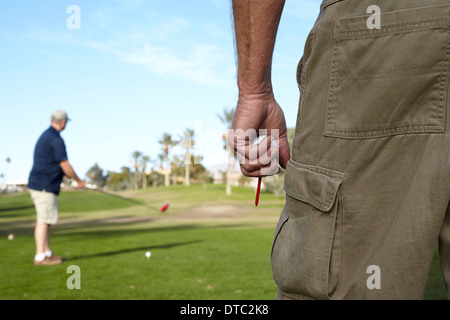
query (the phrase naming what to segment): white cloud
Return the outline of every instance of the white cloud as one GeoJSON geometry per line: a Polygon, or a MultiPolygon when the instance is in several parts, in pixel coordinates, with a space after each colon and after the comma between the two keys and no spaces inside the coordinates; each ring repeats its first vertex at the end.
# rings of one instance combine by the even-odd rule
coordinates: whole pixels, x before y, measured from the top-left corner
{"type": "Polygon", "coordinates": [[[173,18],[171,20],[161,24],[156,25],[151,28],[149,33],[152,35],[153,40],[160,41],[168,40],[176,35],[181,31],[183,31],[190,27],[190,23],[187,19],[173,18]]]}
{"type": "MultiPolygon", "coordinates": [[[[156,75],[163,77],[184,79],[197,84],[219,87],[226,89],[235,89],[235,68],[234,49],[230,21],[230,31],[216,21],[198,21],[189,16],[182,16],[158,11],[147,3],[141,0],[115,0],[115,6],[103,5],[91,12],[87,10],[82,11],[85,27],[79,32],[57,31],[47,28],[33,29],[21,35],[22,39],[33,44],[35,50],[41,54],[72,58],[71,54],[77,52],[77,48],[93,50],[118,57],[118,61],[126,64],[143,66],[156,75]],[[136,19],[130,21],[131,12],[136,19]]],[[[228,0],[209,0],[216,6],[229,5],[228,0]]]]}
{"type": "MultiPolygon", "coordinates": [[[[24,40],[32,40],[29,45],[33,44],[32,50],[36,52],[61,59],[67,57],[59,50],[63,48],[76,47],[89,48],[93,50],[100,51],[117,56],[121,62],[134,65],[141,65],[145,67],[151,72],[163,77],[176,77],[186,79],[199,84],[233,89],[235,85],[235,79],[234,51],[232,43],[224,49],[218,45],[189,43],[189,41],[159,41],[147,33],[139,32],[116,35],[108,40],[101,41],[80,37],[73,34],[57,34],[42,30],[35,30],[21,36],[24,40]],[[53,45],[50,50],[49,45],[53,45]]],[[[163,33],[160,37],[169,37],[179,31],[183,26],[187,27],[189,22],[178,20],[170,29],[161,28],[163,33]]]]}
{"type": "Polygon", "coordinates": [[[234,76],[231,70],[230,65],[234,68],[232,52],[228,54],[221,51],[219,47],[208,45],[198,45],[185,52],[179,52],[175,53],[167,47],[157,46],[152,46],[147,44],[142,47],[129,52],[118,50],[111,51],[126,63],[143,65],[151,71],[161,76],[182,77],[200,84],[226,87],[231,88],[234,84],[234,76]]]}
{"type": "Polygon", "coordinates": [[[217,24],[210,22],[205,25],[204,29],[206,33],[216,38],[221,38],[219,39],[225,40],[230,43],[233,43],[233,32],[231,26],[231,21],[228,29],[225,30],[217,25],[217,24]]]}

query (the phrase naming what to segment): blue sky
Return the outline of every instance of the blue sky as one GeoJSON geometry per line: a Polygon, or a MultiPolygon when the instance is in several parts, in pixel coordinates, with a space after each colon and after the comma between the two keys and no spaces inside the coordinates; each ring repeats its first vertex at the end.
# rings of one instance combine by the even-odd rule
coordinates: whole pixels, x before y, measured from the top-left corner
{"type": "MultiPolygon", "coordinates": [[[[7,180],[27,178],[32,165],[33,149],[39,135],[49,126],[51,113],[57,109],[66,110],[72,120],[61,134],[66,143],[69,159],[79,176],[84,177],[89,168],[96,163],[105,170],[120,171],[121,166],[132,166],[132,153],[137,150],[157,161],[161,148],[158,142],[164,132],[177,135],[187,128],[195,130],[198,143],[193,153],[203,155],[203,164],[207,167],[225,163],[227,158],[222,145],[221,134],[226,129],[217,116],[226,108],[235,107],[237,94],[234,49],[229,0],[17,0],[1,2],[0,15],[0,173],[5,173],[7,180]],[[66,11],[71,4],[80,7],[80,29],[69,29],[66,22],[73,14],[66,11]],[[8,165],[6,157],[12,158],[8,165]]],[[[294,127],[298,104],[298,90],[295,80],[295,69],[303,51],[304,42],[319,12],[320,0],[287,0],[278,35],[273,64],[273,81],[276,97],[285,112],[288,127],[294,127]]],[[[176,147],[172,152],[182,154],[181,148],[176,147]]]]}

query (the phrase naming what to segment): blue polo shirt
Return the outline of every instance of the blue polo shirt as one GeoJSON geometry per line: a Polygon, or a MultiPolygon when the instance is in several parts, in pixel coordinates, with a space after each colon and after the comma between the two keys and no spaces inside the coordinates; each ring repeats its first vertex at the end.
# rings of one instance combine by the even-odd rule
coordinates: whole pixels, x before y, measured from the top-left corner
{"type": "Polygon", "coordinates": [[[34,162],[29,177],[28,187],[35,190],[51,192],[58,195],[60,190],[60,185],[62,181],[64,174],[60,166],[60,162],[68,159],[67,156],[65,144],[58,131],[52,127],[50,127],[41,135],[36,144],[34,152],[34,162]]]}

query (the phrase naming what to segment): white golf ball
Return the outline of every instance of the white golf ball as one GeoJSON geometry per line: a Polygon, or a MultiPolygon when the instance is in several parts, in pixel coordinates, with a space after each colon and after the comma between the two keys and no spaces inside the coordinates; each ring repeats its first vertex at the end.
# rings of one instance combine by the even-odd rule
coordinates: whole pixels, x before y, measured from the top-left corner
{"type": "Polygon", "coordinates": [[[145,254],[145,255],[148,260],[151,256],[151,252],[147,251],[145,254]]]}

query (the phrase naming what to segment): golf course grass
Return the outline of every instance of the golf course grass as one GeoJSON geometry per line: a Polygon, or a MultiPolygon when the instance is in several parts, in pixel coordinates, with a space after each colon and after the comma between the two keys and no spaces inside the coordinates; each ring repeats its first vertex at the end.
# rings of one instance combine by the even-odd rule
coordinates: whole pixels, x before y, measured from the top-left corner
{"type": "MultiPolygon", "coordinates": [[[[259,207],[254,207],[254,189],[234,186],[232,196],[225,195],[225,185],[191,185],[154,188],[110,194],[93,191],[63,191],[59,197],[60,223],[52,229],[51,246],[55,254],[64,256],[67,260],[61,265],[46,267],[35,267],[32,262],[35,250],[33,232],[35,217],[35,211],[28,193],[0,195],[0,300],[43,299],[66,299],[125,300],[130,299],[171,300],[273,300],[276,296],[276,286],[272,279],[270,264],[270,252],[274,231],[284,202],[284,198],[261,192],[259,207]],[[81,289],[68,289],[67,281],[72,274],[67,268],[72,265],[79,267],[81,289]],[[167,202],[169,206],[165,213],[158,210],[167,202]],[[14,234],[14,240],[7,239],[10,233],[14,234]],[[146,252],[152,253],[150,259],[145,257],[146,252]]],[[[446,299],[446,293],[441,277],[438,258],[435,254],[424,299],[446,299]]]]}

